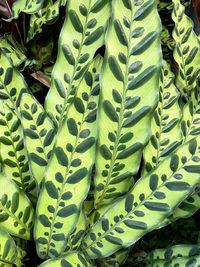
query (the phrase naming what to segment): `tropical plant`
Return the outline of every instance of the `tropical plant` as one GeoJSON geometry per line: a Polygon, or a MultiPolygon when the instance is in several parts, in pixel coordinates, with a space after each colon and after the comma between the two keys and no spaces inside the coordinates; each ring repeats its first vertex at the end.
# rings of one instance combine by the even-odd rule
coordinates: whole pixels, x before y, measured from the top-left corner
{"type": "MultiPolygon", "coordinates": [[[[191,4],[190,0],[76,0],[12,1],[0,0],[0,7],[0,107],[0,266],[48,266],[75,267],[103,266],[107,267],[130,266],[199,266],[200,262],[199,229],[195,222],[200,204],[200,42],[192,20],[189,16],[191,4]],[[178,229],[176,240],[170,240],[169,235],[178,229]],[[160,245],[160,235],[164,239],[160,245]]],[[[197,5],[194,0],[195,12],[197,5]]]]}

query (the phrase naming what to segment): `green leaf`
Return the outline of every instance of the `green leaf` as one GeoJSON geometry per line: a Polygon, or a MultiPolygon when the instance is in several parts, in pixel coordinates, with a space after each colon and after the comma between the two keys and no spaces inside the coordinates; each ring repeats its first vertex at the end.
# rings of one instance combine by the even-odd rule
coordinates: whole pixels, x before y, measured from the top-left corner
{"type": "Polygon", "coordinates": [[[1,49],[0,52],[0,60],[1,64],[0,71],[0,100],[4,100],[6,104],[7,104],[16,111],[19,116],[19,111],[18,109],[21,98],[24,92],[28,92],[27,84],[25,82],[23,78],[19,72],[14,68],[11,61],[8,57],[8,55],[4,54],[1,49]]]}
{"type": "Polygon", "coordinates": [[[165,266],[169,264],[172,266],[196,266],[200,263],[200,259],[199,255],[200,253],[200,249],[199,245],[185,244],[181,244],[183,245],[177,245],[167,248],[161,249],[157,249],[149,253],[146,258],[146,266],[150,267],[159,266],[157,267],[165,266]]]}
{"type": "MultiPolygon", "coordinates": [[[[193,172],[194,169],[199,168],[199,161],[193,160],[197,157],[200,158],[200,148],[196,148],[195,153],[191,156],[190,151],[191,143],[195,140],[192,140],[187,143],[179,147],[173,154],[164,160],[153,170],[138,180],[135,185],[128,194],[109,206],[104,214],[95,224],[90,230],[83,241],[82,249],[86,252],[89,258],[94,259],[98,258],[99,256],[103,257],[108,256],[119,250],[121,246],[125,247],[129,247],[145,234],[162,225],[163,220],[171,215],[173,211],[198,185],[200,181],[200,176],[199,172],[193,172]],[[178,158],[178,167],[174,170],[170,169],[171,162],[171,158],[178,158]],[[105,231],[102,226],[102,221],[107,217],[109,228],[105,231]],[[151,181],[157,177],[156,186],[153,186],[151,181]],[[127,202],[131,195],[134,200],[135,201],[127,202]],[[177,174],[182,179],[177,180],[177,174]],[[117,231],[119,226],[123,231],[117,231]],[[131,203],[134,203],[131,210],[130,208],[131,203]],[[108,236],[112,235],[112,241],[108,236]],[[191,167],[186,170],[187,166],[191,167]],[[162,194],[162,198],[158,197],[162,194]],[[91,239],[91,236],[96,237],[91,239]],[[173,197],[175,193],[176,198],[173,197]]],[[[200,142],[200,137],[196,137],[196,142],[200,142]]]]}
{"type": "Polygon", "coordinates": [[[161,160],[170,154],[181,144],[182,138],[180,127],[181,111],[178,102],[179,94],[174,84],[174,76],[170,69],[168,64],[165,61],[164,63],[161,76],[160,81],[159,104],[153,114],[153,118],[151,124],[151,130],[152,134],[150,140],[148,144],[144,150],[144,156],[145,162],[144,171],[147,172],[157,166],[161,160]]]}
{"type": "Polygon", "coordinates": [[[20,104],[21,119],[22,125],[24,129],[25,143],[26,148],[30,161],[30,166],[32,174],[34,178],[38,185],[39,185],[43,177],[47,164],[48,160],[50,157],[54,142],[54,138],[56,133],[52,122],[39,102],[32,96],[28,94],[23,94],[20,104]]]}
{"type": "Polygon", "coordinates": [[[5,262],[11,266],[15,263],[17,256],[17,248],[13,239],[8,233],[8,232],[1,228],[0,229],[0,238],[1,242],[0,251],[0,260],[1,262],[5,262]]]}
{"type": "Polygon", "coordinates": [[[149,130],[151,115],[157,102],[158,86],[160,71],[161,60],[160,45],[158,41],[161,25],[157,13],[155,1],[145,1],[148,3],[129,1],[114,1],[113,6],[112,17],[106,38],[106,53],[102,73],[102,87],[100,101],[100,107],[98,113],[98,128],[104,130],[99,133],[98,149],[97,151],[96,170],[94,179],[95,187],[94,193],[96,209],[107,203],[111,203],[115,198],[126,193],[129,189],[131,179],[138,172],[143,149],[149,138],[149,130]],[[140,27],[140,35],[131,34],[140,27]],[[154,19],[150,25],[149,21],[153,15],[154,19]],[[134,19],[134,16],[138,17],[137,24],[134,19]],[[146,9],[146,5],[152,7],[146,9]],[[151,53],[151,60],[148,58],[151,53]]]}
{"type": "Polygon", "coordinates": [[[6,174],[15,181],[18,186],[27,192],[31,192],[35,187],[35,183],[29,172],[28,158],[26,150],[24,147],[23,138],[24,140],[23,132],[20,121],[16,115],[14,111],[1,101],[0,102],[0,134],[1,156],[1,160],[3,169],[6,174]]]}
{"type": "MultiPolygon", "coordinates": [[[[11,34],[8,34],[0,38],[0,47],[3,52],[10,58],[14,66],[21,70],[23,70],[28,61],[25,55],[22,51],[23,51],[22,48],[19,43],[15,40],[11,34]]],[[[13,94],[14,92],[16,90],[13,90],[13,94]]]]}
{"type": "Polygon", "coordinates": [[[174,52],[174,58],[179,66],[179,70],[178,74],[176,78],[176,82],[177,86],[187,98],[189,93],[196,85],[196,80],[199,75],[200,71],[200,64],[199,60],[200,56],[200,43],[197,36],[193,30],[193,23],[191,19],[185,14],[185,8],[180,2],[180,0],[173,0],[174,6],[172,17],[173,21],[174,21],[175,25],[173,33],[173,37],[176,43],[176,46],[174,52]]]}
{"type": "Polygon", "coordinates": [[[89,69],[86,74],[79,87],[73,101],[70,106],[65,120],[57,135],[56,143],[53,152],[52,156],[45,173],[45,182],[40,194],[40,200],[37,207],[37,215],[34,234],[37,246],[38,255],[42,258],[51,257],[55,257],[64,251],[66,246],[66,240],[75,228],[79,215],[82,204],[88,193],[90,185],[90,179],[91,171],[95,158],[97,127],[96,117],[92,122],[86,121],[87,116],[92,112],[96,112],[99,98],[98,94],[94,90],[99,84],[99,74],[102,63],[102,58],[97,56],[91,64],[89,69]],[[44,214],[46,215],[50,223],[50,227],[44,227],[38,217],[44,214]],[[76,99],[81,100],[85,112],[81,113],[77,108],[76,99]],[[63,234],[63,228],[65,229],[64,240],[55,240],[53,236],[63,234]],[[88,83],[87,76],[91,76],[91,83],[88,83]],[[62,224],[62,227],[55,226],[62,224]],[[84,136],[83,132],[88,132],[84,136]],[[48,239],[46,234],[48,232],[48,239]]]}
{"type": "Polygon", "coordinates": [[[84,209],[82,209],[80,213],[80,215],[77,223],[75,228],[71,234],[70,235],[67,242],[67,246],[65,250],[65,252],[71,251],[74,250],[74,251],[79,249],[82,240],[85,234],[86,229],[88,225],[88,222],[85,213],[84,209]]]}
{"type": "Polygon", "coordinates": [[[45,25],[51,25],[56,19],[59,15],[59,9],[61,6],[65,6],[67,0],[57,0],[53,2],[52,0],[48,1],[44,1],[44,4],[42,8],[36,14],[32,14],[30,20],[30,25],[28,33],[27,40],[28,41],[32,40],[36,35],[42,32],[42,26],[45,25]]]}
{"type": "Polygon", "coordinates": [[[34,210],[29,200],[26,196],[24,192],[19,189],[17,185],[3,174],[0,174],[0,184],[1,188],[0,199],[0,227],[6,230],[11,234],[19,237],[25,239],[30,239],[30,233],[32,229],[33,224],[33,220],[34,210]]]}
{"type": "Polygon", "coordinates": [[[52,74],[52,84],[45,101],[46,110],[51,114],[57,124],[58,129],[59,128],[67,113],[68,106],[72,99],[71,97],[75,94],[80,82],[87,70],[89,65],[95,54],[96,50],[104,44],[104,35],[110,14],[110,0],[102,0],[102,6],[101,4],[95,13],[91,12],[98,2],[97,0],[84,2],[84,8],[89,11],[84,15],[81,13],[83,4],[82,0],[72,1],[74,0],[69,0],[67,5],[66,12],[67,15],[60,35],[57,61],[54,66],[52,74]],[[60,94],[59,88],[64,88],[65,94],[60,94]],[[96,23],[91,28],[90,22],[94,19],[96,23]],[[59,87],[55,85],[59,83],[59,87]]]}
{"type": "Polygon", "coordinates": [[[29,14],[33,14],[40,10],[43,4],[44,0],[19,0],[15,1],[12,7],[13,16],[11,17],[14,19],[18,18],[20,12],[28,13],[29,14]]]}
{"type": "Polygon", "coordinates": [[[38,266],[39,267],[52,267],[56,266],[67,267],[92,267],[92,266],[86,259],[84,255],[80,252],[70,252],[66,254],[63,254],[62,256],[55,259],[51,259],[46,261],[38,266]]]}

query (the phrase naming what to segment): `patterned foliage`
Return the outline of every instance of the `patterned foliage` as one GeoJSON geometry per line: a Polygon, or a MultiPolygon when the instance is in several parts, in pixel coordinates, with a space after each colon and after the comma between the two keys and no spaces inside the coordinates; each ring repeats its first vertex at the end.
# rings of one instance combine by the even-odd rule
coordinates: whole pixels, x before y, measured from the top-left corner
{"type": "Polygon", "coordinates": [[[181,128],[183,133],[184,139],[185,142],[200,134],[200,86],[196,85],[198,86],[192,91],[190,99],[183,109],[183,117],[181,123],[181,128]]]}
{"type": "Polygon", "coordinates": [[[15,112],[5,104],[1,100],[0,105],[0,142],[1,150],[0,148],[1,161],[3,169],[6,174],[13,179],[18,186],[28,192],[32,191],[35,187],[35,181],[31,178],[29,170],[27,153],[23,142],[23,133],[20,121],[15,112]]]}
{"type": "Polygon", "coordinates": [[[99,259],[97,261],[99,265],[99,266],[106,267],[116,267],[123,266],[123,265],[127,259],[130,251],[130,249],[124,248],[126,249],[121,249],[109,257],[105,258],[99,259]]]}
{"type": "Polygon", "coordinates": [[[175,209],[173,214],[171,214],[168,218],[164,219],[162,223],[159,227],[160,228],[181,218],[186,218],[191,217],[199,208],[200,210],[200,193],[198,192],[199,193],[194,193],[189,196],[175,209]]]}
{"type": "Polygon", "coordinates": [[[37,12],[42,7],[44,0],[16,0],[13,5],[12,8],[12,16],[13,14],[12,18],[15,19],[19,16],[20,12],[28,13],[29,14],[33,14],[37,12]]]}
{"type": "Polygon", "coordinates": [[[168,217],[173,211],[176,206],[183,201],[198,184],[200,181],[200,149],[198,145],[200,137],[197,137],[179,148],[176,152],[164,160],[151,172],[139,179],[131,191],[127,195],[115,202],[111,208],[100,218],[85,237],[82,248],[87,253],[90,258],[97,258],[103,256],[108,256],[123,247],[127,247],[134,243],[146,233],[158,227],[165,217],[168,217]],[[175,193],[176,198],[173,197],[175,193]]]}
{"type": "Polygon", "coordinates": [[[11,59],[14,66],[21,70],[22,70],[27,62],[26,61],[27,59],[19,43],[15,40],[11,34],[9,34],[0,38],[0,49],[11,59]]]}
{"type": "Polygon", "coordinates": [[[50,158],[53,146],[53,142],[56,132],[56,131],[52,123],[44,109],[34,97],[28,94],[23,94],[20,104],[21,119],[24,132],[26,148],[28,153],[29,159],[30,169],[32,174],[38,185],[39,185],[43,177],[45,169],[50,158]]]}
{"type": "Polygon", "coordinates": [[[21,97],[24,92],[28,92],[27,86],[21,74],[13,67],[12,63],[8,57],[0,50],[0,63],[1,61],[0,70],[0,100],[2,100],[11,107],[11,108],[15,110],[18,116],[20,117],[18,113],[18,109],[21,99],[21,97]]]}
{"type": "Polygon", "coordinates": [[[61,33],[59,41],[58,56],[52,74],[52,84],[46,99],[46,109],[52,116],[59,126],[61,124],[67,113],[67,109],[68,105],[72,100],[76,92],[78,86],[88,67],[88,65],[92,59],[97,49],[103,45],[104,41],[104,33],[110,14],[110,0],[76,0],[78,1],[69,0],[67,6],[66,14],[67,14],[61,33]]]}
{"type": "Polygon", "coordinates": [[[21,267],[22,265],[22,261],[26,255],[27,241],[16,237],[14,237],[14,239],[17,249],[17,257],[15,261],[15,264],[17,267],[21,267]]]}
{"type": "Polygon", "coordinates": [[[4,230],[1,227],[0,229],[0,241],[1,239],[0,248],[0,266],[3,267],[9,266],[13,266],[17,257],[17,248],[14,241],[10,235],[4,230]]]}
{"type": "Polygon", "coordinates": [[[151,127],[152,134],[150,140],[148,144],[144,149],[145,167],[144,165],[145,171],[149,171],[159,164],[160,161],[176,149],[180,145],[182,138],[180,127],[180,123],[181,113],[178,102],[179,94],[174,84],[174,76],[166,62],[165,62],[163,67],[162,72],[160,83],[159,100],[159,104],[154,112],[151,127]]]}
{"type": "Polygon", "coordinates": [[[76,95],[70,107],[65,121],[58,134],[52,157],[48,165],[45,175],[44,184],[40,194],[40,197],[37,208],[37,217],[35,227],[35,238],[37,246],[38,255],[42,258],[57,256],[66,249],[66,240],[69,235],[74,229],[77,222],[81,206],[88,193],[90,184],[90,177],[95,157],[97,128],[96,121],[96,115],[98,104],[99,88],[99,74],[102,62],[102,57],[97,57],[92,63],[89,69],[86,73],[79,87],[76,95]],[[66,231],[63,233],[63,228],[66,231]]]}
{"type": "Polygon", "coordinates": [[[1,187],[0,196],[0,228],[6,229],[12,235],[20,237],[24,239],[30,239],[30,232],[33,225],[33,216],[34,211],[29,200],[23,192],[18,188],[14,182],[8,178],[4,174],[0,174],[0,189],[1,187]]]}
{"type": "Polygon", "coordinates": [[[42,26],[46,24],[50,24],[55,21],[59,14],[59,10],[60,6],[64,6],[66,4],[67,0],[57,0],[55,1],[49,0],[44,2],[44,6],[43,7],[38,13],[31,15],[30,22],[30,27],[28,32],[27,41],[29,41],[35,37],[35,35],[41,32],[42,32],[42,26]]]}
{"type": "Polygon", "coordinates": [[[175,25],[173,33],[173,37],[176,42],[176,46],[174,52],[174,58],[178,65],[179,69],[177,78],[176,83],[179,89],[183,94],[187,95],[196,85],[196,80],[199,75],[200,71],[200,43],[198,39],[193,30],[193,23],[190,18],[186,16],[184,12],[185,10],[184,6],[181,5],[180,0],[173,0],[174,6],[173,13],[172,17],[175,23],[175,25]]]}
{"type": "Polygon", "coordinates": [[[66,254],[61,257],[55,259],[49,260],[48,260],[37,267],[39,267],[75,267],[92,267],[92,266],[86,259],[82,253],[78,252],[73,252],[66,254]]]}
{"type": "Polygon", "coordinates": [[[106,49],[105,63],[102,72],[102,85],[101,98],[99,112],[99,129],[104,129],[99,134],[98,149],[96,165],[96,171],[94,179],[95,185],[95,204],[96,208],[105,203],[109,203],[115,198],[128,191],[133,175],[136,174],[139,168],[143,147],[147,143],[149,136],[149,129],[151,114],[157,103],[158,85],[159,79],[161,58],[159,37],[160,33],[160,22],[156,8],[156,1],[126,1],[115,1],[113,3],[113,15],[106,41],[106,49]]]}
{"type": "Polygon", "coordinates": [[[191,266],[195,267],[199,266],[200,260],[200,246],[198,245],[187,245],[183,244],[185,245],[178,245],[164,249],[158,249],[149,253],[146,260],[147,262],[146,266],[151,267],[161,267],[168,266],[187,267],[191,266]]]}
{"type": "Polygon", "coordinates": [[[81,244],[81,242],[84,236],[85,236],[85,232],[87,228],[88,224],[88,220],[85,214],[85,213],[84,209],[82,209],[79,216],[78,221],[75,228],[69,237],[67,241],[67,246],[65,250],[65,252],[69,251],[73,251],[78,250],[81,244]]]}

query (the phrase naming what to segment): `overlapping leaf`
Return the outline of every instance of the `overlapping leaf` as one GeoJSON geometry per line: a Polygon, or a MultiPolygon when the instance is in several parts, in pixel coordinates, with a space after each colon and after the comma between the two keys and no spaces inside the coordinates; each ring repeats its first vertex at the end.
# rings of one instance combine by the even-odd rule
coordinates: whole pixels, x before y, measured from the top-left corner
{"type": "Polygon", "coordinates": [[[48,260],[37,267],[39,267],[75,267],[92,267],[92,266],[86,259],[84,255],[80,252],[70,252],[72,253],[67,253],[67,254],[55,259],[48,260]]]}
{"type": "Polygon", "coordinates": [[[77,88],[84,74],[88,67],[89,62],[91,61],[97,49],[103,45],[104,41],[104,34],[110,14],[110,0],[76,0],[78,1],[69,0],[67,5],[65,22],[62,29],[59,41],[58,56],[52,74],[52,84],[46,99],[46,109],[58,124],[58,128],[65,116],[68,103],[72,101],[77,88]]]}
{"type": "Polygon", "coordinates": [[[21,97],[24,92],[28,92],[27,84],[25,83],[24,79],[20,73],[14,68],[10,59],[0,50],[0,100],[4,100],[6,104],[7,104],[16,111],[16,113],[19,117],[18,108],[20,103],[21,97]]]}
{"type": "Polygon", "coordinates": [[[84,209],[82,209],[79,216],[78,221],[74,230],[69,237],[67,241],[67,246],[65,250],[66,252],[71,250],[72,251],[78,250],[81,244],[81,242],[84,236],[85,236],[85,232],[88,225],[88,220],[85,214],[85,213],[84,209]]]}
{"type": "Polygon", "coordinates": [[[164,249],[158,249],[149,253],[147,258],[146,261],[147,262],[146,266],[150,267],[176,266],[187,267],[192,266],[196,267],[199,266],[200,260],[200,246],[198,245],[189,245],[183,244],[185,245],[178,245],[174,246],[164,249]]]}
{"type": "Polygon", "coordinates": [[[146,233],[153,230],[161,224],[164,218],[169,216],[173,211],[194,189],[200,182],[200,148],[198,145],[200,141],[200,137],[197,137],[179,148],[179,149],[160,163],[157,168],[140,179],[138,181],[131,191],[124,197],[115,202],[110,208],[98,221],[89,232],[83,242],[83,250],[87,252],[89,258],[107,257],[122,247],[128,247],[133,244],[146,233]]]}
{"type": "Polygon", "coordinates": [[[33,216],[34,211],[32,206],[29,200],[26,196],[23,191],[21,191],[13,181],[8,178],[3,174],[0,174],[0,189],[1,187],[0,196],[0,227],[8,231],[12,235],[20,237],[24,239],[30,239],[30,232],[32,228],[33,224],[33,216]]]}
{"type": "Polygon", "coordinates": [[[0,266],[3,267],[9,266],[13,266],[17,257],[17,248],[14,241],[10,235],[4,230],[1,227],[0,229],[0,242],[1,240],[0,249],[0,266]]]}
{"type": "Polygon", "coordinates": [[[27,241],[16,237],[14,237],[14,239],[17,249],[17,257],[15,261],[15,265],[18,267],[21,267],[22,266],[22,262],[27,253],[26,254],[27,245],[27,241]]]}
{"type": "Polygon", "coordinates": [[[42,9],[36,14],[31,15],[30,22],[30,27],[28,32],[27,41],[29,41],[35,37],[35,35],[41,32],[42,32],[42,26],[46,24],[51,24],[57,18],[59,14],[59,10],[60,6],[64,6],[66,4],[67,0],[58,0],[54,1],[50,0],[45,2],[44,1],[44,5],[42,9]]]}
{"type": "Polygon", "coordinates": [[[116,267],[123,266],[123,263],[124,265],[128,257],[128,255],[130,251],[130,249],[124,248],[126,249],[121,249],[109,257],[101,259],[98,259],[97,261],[99,265],[99,266],[106,267],[116,267]]]}
{"type": "Polygon", "coordinates": [[[30,14],[34,14],[35,13],[39,10],[40,10],[43,4],[44,0],[16,0],[13,5],[12,8],[12,16],[13,14],[12,18],[14,19],[18,18],[19,14],[22,12],[30,14]]]}
{"type": "Polygon", "coordinates": [[[42,179],[49,159],[50,159],[51,153],[53,146],[53,142],[56,132],[52,122],[47,115],[45,111],[38,101],[32,96],[28,94],[23,94],[20,104],[21,119],[24,132],[26,148],[28,153],[31,172],[38,185],[39,185],[42,179]]]}
{"type": "Polygon", "coordinates": [[[177,86],[186,97],[189,93],[196,85],[196,80],[199,75],[200,71],[200,43],[198,39],[193,30],[193,23],[190,18],[186,16],[184,12],[185,8],[181,5],[180,0],[173,0],[174,6],[173,13],[172,17],[175,23],[175,27],[173,33],[173,37],[176,43],[176,46],[174,52],[174,57],[178,65],[179,69],[176,81],[177,86]]]}
{"type": "Polygon", "coordinates": [[[32,191],[35,187],[35,183],[31,176],[29,172],[28,159],[26,151],[24,147],[23,138],[23,133],[20,121],[15,112],[0,100],[0,149],[1,161],[4,172],[15,181],[16,184],[26,192],[32,191]]]}
{"type": "Polygon", "coordinates": [[[195,89],[192,91],[191,96],[188,102],[184,107],[183,112],[183,117],[181,123],[181,127],[183,134],[185,143],[186,142],[196,136],[200,135],[200,86],[197,85],[195,89]]]}
{"type": "Polygon", "coordinates": [[[45,173],[44,183],[37,206],[37,218],[35,226],[35,238],[37,247],[38,255],[42,258],[59,256],[59,254],[65,250],[66,244],[66,240],[69,235],[74,229],[77,222],[81,206],[88,193],[90,185],[90,177],[95,158],[97,128],[96,119],[96,115],[98,104],[99,88],[99,73],[101,68],[102,58],[98,56],[91,65],[80,85],[68,112],[65,122],[58,133],[56,144],[53,151],[52,157],[45,173]]]}
{"type": "Polygon", "coordinates": [[[186,218],[191,217],[199,208],[200,210],[200,193],[194,193],[189,196],[175,209],[173,214],[167,218],[163,220],[163,221],[159,227],[160,228],[181,218],[186,218]]]}
{"type": "Polygon", "coordinates": [[[181,143],[182,137],[180,126],[181,114],[180,108],[178,102],[179,94],[174,84],[174,76],[166,62],[165,62],[162,70],[162,74],[160,83],[159,100],[159,104],[154,112],[151,127],[152,134],[150,140],[148,144],[144,149],[145,167],[144,165],[145,171],[149,171],[159,164],[160,161],[175,150],[181,143]]]}
{"type": "Polygon", "coordinates": [[[155,1],[137,1],[133,2],[127,1],[115,1],[113,3],[113,15],[106,41],[106,53],[105,62],[102,74],[102,89],[100,106],[99,111],[99,137],[97,158],[96,165],[96,173],[94,178],[95,186],[95,206],[98,207],[105,203],[112,202],[113,199],[129,190],[133,175],[137,173],[140,163],[143,148],[149,138],[149,130],[151,114],[157,103],[158,86],[159,80],[161,59],[159,38],[160,30],[160,21],[157,12],[155,1]]]}
{"type": "Polygon", "coordinates": [[[0,39],[0,47],[3,52],[11,59],[15,67],[17,67],[21,71],[28,62],[26,57],[24,53],[23,52],[22,48],[19,43],[15,40],[11,34],[9,34],[2,37],[0,39]]]}

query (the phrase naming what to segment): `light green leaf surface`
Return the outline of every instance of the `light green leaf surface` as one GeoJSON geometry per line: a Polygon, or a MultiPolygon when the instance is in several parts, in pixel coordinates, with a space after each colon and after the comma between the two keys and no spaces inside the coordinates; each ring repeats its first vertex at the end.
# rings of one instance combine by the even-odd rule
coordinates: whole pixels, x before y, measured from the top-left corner
{"type": "Polygon", "coordinates": [[[181,127],[183,134],[184,138],[184,142],[186,142],[189,140],[190,140],[196,136],[199,136],[200,134],[200,86],[197,85],[195,89],[191,92],[191,96],[189,100],[185,106],[184,105],[183,113],[183,117],[181,123],[181,127]]]}
{"type": "Polygon", "coordinates": [[[28,154],[29,158],[30,170],[34,178],[39,186],[42,179],[49,159],[50,159],[53,146],[53,142],[56,132],[56,131],[52,122],[47,115],[41,104],[31,95],[27,94],[23,94],[20,104],[21,120],[24,132],[25,140],[25,144],[28,154]]]}
{"type": "Polygon", "coordinates": [[[28,159],[26,151],[24,147],[24,139],[23,132],[20,121],[15,112],[0,100],[0,149],[1,161],[4,172],[11,178],[15,181],[15,183],[27,193],[31,191],[35,188],[35,183],[33,179],[30,174],[29,170],[28,159]]]}
{"type": "Polygon", "coordinates": [[[200,183],[200,148],[198,145],[200,141],[200,137],[197,137],[179,148],[178,150],[164,160],[151,172],[139,179],[131,191],[126,195],[114,203],[109,209],[96,223],[86,236],[83,243],[82,249],[88,254],[89,258],[105,257],[111,255],[122,247],[128,247],[133,244],[145,234],[151,231],[159,226],[165,218],[169,216],[173,211],[200,183]]]}
{"type": "Polygon", "coordinates": [[[46,98],[45,105],[47,112],[49,112],[56,122],[59,128],[67,113],[67,107],[72,100],[76,92],[76,90],[85,72],[97,49],[104,44],[104,35],[110,14],[110,0],[69,0],[66,9],[66,18],[60,35],[57,59],[52,72],[52,84],[46,98]]]}
{"type": "Polygon", "coordinates": [[[19,237],[25,239],[30,239],[30,235],[33,224],[33,220],[34,210],[29,200],[26,196],[23,191],[19,189],[17,185],[10,179],[1,173],[0,176],[0,189],[1,187],[0,194],[0,228],[7,230],[11,235],[19,237]]]}
{"type": "Polygon", "coordinates": [[[174,58],[178,65],[179,69],[178,74],[176,78],[176,84],[180,91],[187,97],[189,93],[196,85],[196,80],[199,75],[200,71],[200,43],[196,35],[193,30],[193,24],[192,20],[184,14],[185,9],[183,5],[181,5],[180,0],[173,0],[174,6],[172,17],[173,21],[174,21],[175,25],[173,33],[173,37],[176,43],[176,46],[174,52],[174,58]]]}
{"type": "Polygon", "coordinates": [[[59,9],[60,7],[65,5],[67,1],[68,0],[57,0],[55,1],[49,0],[44,2],[44,5],[42,9],[38,11],[38,13],[31,15],[30,22],[30,27],[28,32],[27,41],[29,41],[35,37],[35,35],[42,32],[42,26],[48,24],[46,25],[53,23],[58,16],[59,14],[59,9]]]}
{"type": "Polygon", "coordinates": [[[33,14],[40,10],[43,4],[44,0],[16,0],[13,5],[12,8],[12,18],[14,19],[18,18],[19,14],[22,12],[29,14],[33,14]]]}
{"type": "Polygon", "coordinates": [[[30,63],[29,62],[26,57],[21,46],[20,45],[13,37],[11,34],[6,34],[6,35],[0,38],[0,47],[3,52],[11,59],[15,67],[16,67],[20,70],[23,70],[26,64],[30,63]]]}
{"type": "Polygon", "coordinates": [[[123,263],[124,265],[128,257],[130,250],[131,249],[124,248],[126,249],[121,249],[109,257],[101,259],[98,259],[97,262],[99,265],[97,266],[108,267],[116,267],[123,266],[123,263]]]}
{"type": "Polygon", "coordinates": [[[75,267],[92,267],[92,266],[86,259],[84,255],[80,252],[70,252],[72,253],[67,253],[67,254],[55,259],[48,260],[37,267],[39,267],[75,267]]]}
{"type": "Polygon", "coordinates": [[[0,266],[2,267],[13,266],[14,263],[17,257],[17,248],[14,241],[10,235],[4,230],[1,227],[0,230],[0,266]]]}
{"type": "Polygon", "coordinates": [[[142,154],[142,150],[148,141],[150,134],[149,128],[150,126],[151,115],[157,103],[161,62],[160,35],[161,26],[156,7],[156,1],[117,1],[113,1],[112,20],[106,38],[106,53],[102,75],[102,87],[98,117],[99,138],[96,165],[96,171],[94,179],[95,187],[95,204],[96,208],[106,203],[110,203],[117,197],[127,192],[133,182],[133,177],[138,171],[142,154]]]}
{"type": "Polygon", "coordinates": [[[151,128],[152,134],[150,140],[148,144],[144,150],[144,156],[145,162],[144,171],[147,172],[149,171],[159,164],[160,161],[171,153],[180,145],[182,140],[182,136],[180,126],[180,122],[182,114],[178,103],[179,95],[178,91],[174,84],[174,76],[170,69],[168,64],[164,61],[160,83],[159,102],[158,106],[154,112],[153,117],[151,124],[151,128]]]}
{"type": "Polygon", "coordinates": [[[83,208],[82,209],[80,213],[80,217],[79,215],[78,221],[74,230],[69,237],[67,241],[67,246],[65,250],[65,252],[70,251],[70,250],[73,251],[79,250],[80,245],[82,240],[85,235],[86,230],[88,225],[88,220],[85,214],[85,212],[83,208]]]}
{"type": "Polygon", "coordinates": [[[0,100],[5,100],[3,101],[11,107],[11,108],[15,110],[17,115],[19,116],[19,112],[18,110],[21,99],[21,97],[24,92],[28,92],[28,88],[26,83],[22,75],[13,67],[12,62],[6,55],[7,54],[3,53],[0,49],[0,100]]]}
{"type": "Polygon", "coordinates": [[[56,142],[51,159],[46,170],[44,180],[44,184],[40,194],[37,209],[37,215],[35,227],[35,238],[38,255],[42,258],[59,256],[66,248],[66,240],[74,229],[78,219],[79,214],[82,204],[88,193],[90,185],[90,178],[95,158],[97,129],[96,114],[98,105],[99,91],[100,87],[99,82],[99,73],[101,69],[102,57],[97,57],[92,63],[89,69],[86,73],[79,87],[76,95],[70,107],[65,121],[57,136],[56,142]]]}
{"type": "Polygon", "coordinates": [[[200,260],[200,246],[198,245],[190,245],[184,244],[182,245],[178,245],[174,246],[164,249],[157,249],[149,253],[146,259],[147,263],[146,266],[151,267],[155,267],[174,266],[187,267],[192,266],[190,267],[195,267],[199,266],[200,260]]]}

